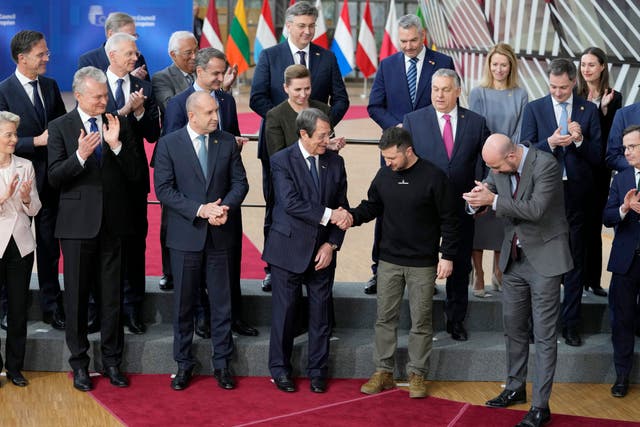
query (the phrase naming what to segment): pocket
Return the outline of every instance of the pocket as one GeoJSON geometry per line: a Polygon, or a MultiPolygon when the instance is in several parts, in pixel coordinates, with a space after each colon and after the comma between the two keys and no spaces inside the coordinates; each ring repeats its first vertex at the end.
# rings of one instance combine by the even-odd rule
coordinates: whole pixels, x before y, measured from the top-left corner
{"type": "Polygon", "coordinates": [[[291,237],[292,232],[290,227],[283,224],[275,223],[273,223],[270,228],[270,229],[279,233],[282,234],[287,237],[291,237]]]}

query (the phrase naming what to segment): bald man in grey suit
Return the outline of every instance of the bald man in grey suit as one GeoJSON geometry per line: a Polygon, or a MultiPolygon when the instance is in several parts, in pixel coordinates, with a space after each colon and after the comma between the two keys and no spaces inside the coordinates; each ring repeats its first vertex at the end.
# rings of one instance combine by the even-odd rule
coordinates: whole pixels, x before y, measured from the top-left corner
{"type": "Polygon", "coordinates": [[[528,142],[516,145],[505,135],[493,134],[487,139],[482,152],[483,159],[491,170],[484,183],[476,182],[477,186],[470,192],[462,195],[472,209],[491,208],[505,221],[505,233],[499,266],[503,273],[503,320],[506,338],[507,360],[507,378],[505,390],[497,397],[488,401],[486,406],[505,407],[526,401],[526,380],[529,349],[529,319],[533,319],[533,331],[536,347],[532,407],[518,426],[542,426],[551,420],[549,402],[557,356],[557,323],[560,305],[560,282],[563,274],[573,268],[568,236],[569,230],[564,211],[564,198],[560,166],[552,155],[533,148],[528,142]]]}

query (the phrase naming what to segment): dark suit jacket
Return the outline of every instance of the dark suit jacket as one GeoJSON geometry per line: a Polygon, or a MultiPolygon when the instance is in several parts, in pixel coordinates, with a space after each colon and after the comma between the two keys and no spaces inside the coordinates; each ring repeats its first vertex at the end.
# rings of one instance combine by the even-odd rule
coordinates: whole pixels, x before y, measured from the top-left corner
{"type": "Polygon", "coordinates": [[[60,190],[60,201],[55,233],[56,237],[64,239],[88,239],[95,238],[103,227],[107,227],[111,235],[124,236],[132,233],[127,200],[127,191],[131,185],[139,180],[139,156],[125,117],[119,117],[121,129],[119,138],[122,143],[121,152],[116,156],[105,141],[102,145],[102,165],[93,153],[82,167],[76,154],[80,132],[84,127],[77,108],[49,124],[48,160],[49,164],[49,180],[52,186],[60,190]]]}
{"type": "Polygon", "coordinates": [[[216,248],[227,249],[235,245],[234,239],[238,237],[229,221],[221,226],[210,226],[205,219],[196,216],[199,206],[222,198],[222,204],[230,207],[230,212],[238,210],[248,191],[248,185],[238,146],[233,135],[217,130],[209,134],[208,149],[208,177],[204,176],[186,127],[162,137],[158,144],[154,171],[155,191],[158,198],[167,210],[167,234],[166,243],[167,247],[183,251],[202,251],[205,247],[208,232],[216,248]]]}
{"type": "Polygon", "coordinates": [[[606,162],[608,167],[617,171],[621,171],[629,167],[629,164],[624,156],[624,149],[622,145],[622,135],[625,128],[634,124],[640,124],[640,102],[619,109],[615,114],[609,135],[606,153],[606,162]]]}
{"type": "MultiPolygon", "coordinates": [[[[155,101],[151,83],[147,81],[139,79],[135,76],[129,75],[130,81],[130,92],[138,91],[142,88],[146,99],[144,103],[145,112],[141,119],[137,120],[133,112],[126,116],[133,134],[140,161],[139,166],[141,173],[138,189],[146,194],[150,191],[148,163],[144,146],[144,139],[149,143],[155,143],[158,139],[160,135],[160,127],[158,106],[155,101]]],[[[116,114],[117,109],[114,95],[109,89],[106,111],[116,114]]]]}
{"type": "Polygon", "coordinates": [[[526,158],[515,199],[512,194],[510,174],[489,173],[485,181],[489,186],[490,190],[498,195],[496,210],[496,216],[504,219],[505,229],[499,264],[501,270],[505,271],[509,261],[513,236],[516,232],[523,251],[537,273],[545,277],[562,275],[574,267],[569,247],[569,230],[566,218],[563,195],[562,172],[556,160],[549,154],[531,147],[526,158]]]}
{"type": "Polygon", "coordinates": [[[603,222],[606,227],[615,227],[615,235],[612,246],[607,269],[612,272],[622,275],[627,274],[636,255],[635,251],[638,247],[640,240],[640,215],[632,210],[629,210],[623,221],[620,217],[619,208],[623,203],[626,193],[631,189],[636,188],[635,169],[630,166],[614,176],[610,191],[608,200],[603,215],[603,222]]]}
{"type": "Polygon", "coordinates": [[[369,98],[368,111],[370,116],[383,130],[403,122],[406,113],[431,105],[431,79],[433,74],[437,69],[446,68],[454,70],[454,66],[452,58],[441,53],[433,51],[425,47],[425,57],[417,87],[415,104],[412,104],[409,92],[405,69],[405,58],[403,53],[399,52],[381,61],[374,80],[369,98]]]}
{"type": "MultiPolygon", "coordinates": [[[[195,90],[192,85],[185,90],[169,100],[166,107],[162,132],[164,136],[185,126],[188,122],[188,117],[186,107],[186,100],[195,90]]],[[[222,130],[236,136],[240,136],[240,132],[235,99],[232,95],[221,90],[216,91],[216,96],[217,97],[222,130]]]]}
{"type": "MultiPolygon", "coordinates": [[[[37,191],[43,199],[47,180],[47,147],[34,147],[33,137],[38,136],[44,132],[46,128],[41,125],[36,115],[34,106],[23,87],[14,73],[6,79],[0,83],[0,111],[9,111],[20,116],[20,124],[18,128],[18,143],[14,154],[29,159],[33,164],[36,176],[37,191]]],[[[41,94],[48,123],[65,114],[66,110],[56,81],[43,76],[38,77],[41,94]]]]}
{"type": "Polygon", "coordinates": [[[164,115],[166,106],[169,99],[187,89],[189,85],[182,71],[173,63],[172,64],[153,75],[151,80],[153,87],[153,91],[156,102],[160,108],[162,115],[164,115]]]}
{"type": "MultiPolygon", "coordinates": [[[[302,273],[308,268],[320,246],[327,242],[341,246],[345,232],[329,222],[326,227],[319,224],[326,208],[335,209],[342,206],[348,209],[346,172],[343,159],[336,152],[328,151],[319,157],[319,165],[321,188],[319,193],[312,179],[305,160],[297,144],[293,144],[273,155],[270,160],[275,199],[272,224],[264,246],[263,259],[268,263],[294,273],[302,273]]],[[[335,268],[335,256],[332,262],[335,268]]]]}
{"type": "MultiPolygon", "coordinates": [[[[110,64],[109,60],[104,48],[105,44],[104,43],[99,47],[81,55],[78,60],[78,69],[88,66],[93,66],[105,72],[108,68],[110,64]]],[[[135,64],[135,69],[143,65],[147,66],[144,56],[141,53],[135,64]]],[[[150,73],[148,67],[146,67],[148,73],[145,80],[150,81],[150,73]]]]}
{"type": "MultiPolygon", "coordinates": [[[[572,144],[564,149],[564,159],[569,188],[566,197],[581,199],[592,189],[593,183],[592,167],[599,165],[601,145],[601,133],[597,109],[594,104],[574,94],[572,107],[571,120],[580,123],[584,140],[579,148],[572,144]]],[[[521,141],[529,141],[538,149],[551,153],[557,158],[563,151],[559,148],[552,152],[547,140],[558,128],[551,96],[547,96],[528,103],[524,110],[521,134],[521,141]]]]}
{"type": "Polygon", "coordinates": [[[410,132],[413,138],[415,152],[418,156],[431,162],[443,171],[452,182],[455,196],[458,200],[458,207],[464,210],[464,202],[461,197],[462,193],[470,191],[475,185],[474,180],[481,180],[486,174],[486,169],[478,165],[484,165],[481,155],[483,145],[490,132],[486,125],[485,118],[469,110],[458,106],[458,119],[451,160],[448,158],[440,130],[435,108],[431,105],[410,113],[405,116],[403,127],[410,132]]]}
{"type": "MultiPolygon", "coordinates": [[[[289,104],[287,99],[280,104],[272,109],[268,112],[265,121],[266,137],[267,153],[271,156],[282,149],[296,143],[298,139],[296,122],[297,114],[289,104]]],[[[309,100],[309,106],[312,108],[318,108],[326,114],[329,114],[330,107],[326,104],[315,100],[309,100]]]]}

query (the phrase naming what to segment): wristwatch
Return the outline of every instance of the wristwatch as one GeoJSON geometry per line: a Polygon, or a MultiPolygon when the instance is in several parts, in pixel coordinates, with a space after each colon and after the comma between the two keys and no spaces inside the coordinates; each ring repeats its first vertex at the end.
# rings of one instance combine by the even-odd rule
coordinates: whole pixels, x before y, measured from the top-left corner
{"type": "Polygon", "coordinates": [[[333,251],[336,251],[338,249],[338,245],[334,243],[329,243],[330,246],[333,251]]]}

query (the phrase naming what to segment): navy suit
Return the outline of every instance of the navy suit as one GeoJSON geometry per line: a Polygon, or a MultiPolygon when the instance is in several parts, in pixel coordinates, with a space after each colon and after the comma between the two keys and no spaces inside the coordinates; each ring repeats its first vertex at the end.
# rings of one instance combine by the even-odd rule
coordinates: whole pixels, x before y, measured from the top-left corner
{"type": "Polygon", "coordinates": [[[403,122],[406,113],[431,105],[431,79],[433,74],[437,69],[446,68],[454,70],[454,66],[452,58],[441,53],[433,51],[425,47],[425,57],[416,91],[415,103],[412,103],[409,92],[405,69],[405,53],[399,52],[381,61],[372,86],[367,109],[370,116],[383,130],[397,125],[403,122]]]}
{"type": "MultiPolygon", "coordinates": [[[[88,66],[93,66],[101,70],[106,73],[107,70],[110,64],[108,57],[104,48],[105,44],[104,43],[99,47],[81,55],[78,60],[78,69],[88,66]]],[[[146,61],[143,55],[140,54],[135,64],[135,68],[145,65],[146,66],[146,61]]],[[[150,73],[148,67],[146,67],[147,72],[148,72],[145,80],[150,81],[150,73]]]]}
{"type": "Polygon", "coordinates": [[[631,372],[634,354],[634,336],[637,313],[637,302],[640,292],[640,215],[631,209],[622,220],[620,216],[619,208],[623,203],[624,197],[629,190],[636,188],[637,180],[634,167],[629,167],[614,176],[603,218],[604,225],[608,227],[615,227],[615,235],[611,250],[608,269],[612,274],[611,285],[609,291],[609,301],[615,369],[618,376],[628,378],[631,372]]]}
{"type": "Polygon", "coordinates": [[[58,308],[62,302],[62,296],[58,275],[58,267],[60,255],[59,241],[54,236],[55,226],[58,210],[59,193],[49,185],[47,169],[47,146],[35,147],[33,141],[34,137],[42,134],[48,128],[47,124],[66,113],[66,109],[57,84],[55,80],[42,76],[38,78],[47,123],[42,124],[39,120],[32,102],[17,76],[13,74],[0,83],[0,111],[9,111],[20,116],[20,124],[17,130],[18,138],[15,154],[28,159],[32,162],[35,172],[36,185],[42,206],[35,219],[37,250],[37,261],[38,279],[40,290],[40,303],[43,312],[52,312],[58,308]]]}
{"type": "Polygon", "coordinates": [[[640,102],[619,109],[615,114],[607,141],[602,142],[607,143],[606,156],[606,162],[608,167],[617,171],[621,171],[629,167],[629,164],[624,156],[624,150],[622,143],[623,132],[626,127],[636,124],[640,124],[640,102]]]}
{"type": "Polygon", "coordinates": [[[528,104],[524,109],[521,133],[521,140],[531,142],[534,147],[553,154],[560,163],[564,162],[567,179],[564,180],[565,209],[570,228],[570,242],[574,265],[573,269],[564,275],[564,295],[562,311],[562,325],[567,328],[578,328],[580,321],[580,310],[582,293],[585,249],[584,231],[588,198],[594,188],[594,180],[592,170],[600,164],[601,134],[598,112],[594,104],[578,96],[573,96],[571,120],[580,124],[583,137],[583,141],[579,148],[572,144],[563,149],[559,147],[552,151],[547,141],[558,127],[551,96],[547,95],[528,104]]]}
{"type": "Polygon", "coordinates": [[[460,222],[460,236],[458,254],[453,261],[454,267],[452,275],[446,281],[447,298],[444,306],[448,322],[463,322],[467,312],[469,274],[471,270],[471,255],[474,231],[474,218],[466,213],[462,194],[471,190],[475,185],[474,180],[481,180],[486,175],[481,156],[482,147],[490,132],[486,125],[485,117],[466,109],[457,106],[457,123],[451,160],[448,158],[440,130],[435,108],[431,105],[405,115],[403,128],[410,132],[413,139],[415,152],[419,157],[430,161],[446,174],[453,186],[460,222]]]}
{"type": "Polygon", "coordinates": [[[294,325],[297,311],[296,298],[301,285],[306,283],[309,297],[309,332],[308,377],[327,377],[328,367],[330,327],[330,302],[336,263],[335,253],[330,265],[316,272],[314,259],[319,248],[324,242],[341,246],[345,232],[330,223],[325,226],[319,224],[326,208],[335,209],[342,206],[348,209],[346,173],[343,158],[331,150],[319,156],[318,166],[321,189],[316,188],[309,169],[298,144],[294,144],[273,155],[271,161],[275,203],[273,210],[273,222],[264,246],[263,259],[272,266],[272,323],[270,340],[269,367],[274,378],[292,374],[291,358],[295,329],[294,325]]]}
{"type": "Polygon", "coordinates": [[[159,141],[154,172],[156,194],[167,210],[167,245],[171,251],[171,262],[175,286],[174,297],[174,357],[180,369],[191,369],[195,363],[191,350],[193,334],[194,302],[203,277],[205,277],[211,311],[211,325],[213,353],[212,357],[214,370],[228,367],[233,350],[229,277],[229,252],[233,247],[236,234],[229,222],[221,226],[212,226],[204,219],[196,217],[200,205],[222,199],[222,204],[230,207],[230,213],[238,209],[248,191],[248,184],[240,153],[233,135],[217,130],[208,135],[208,176],[204,176],[186,127],[162,137],[159,141]]]}

